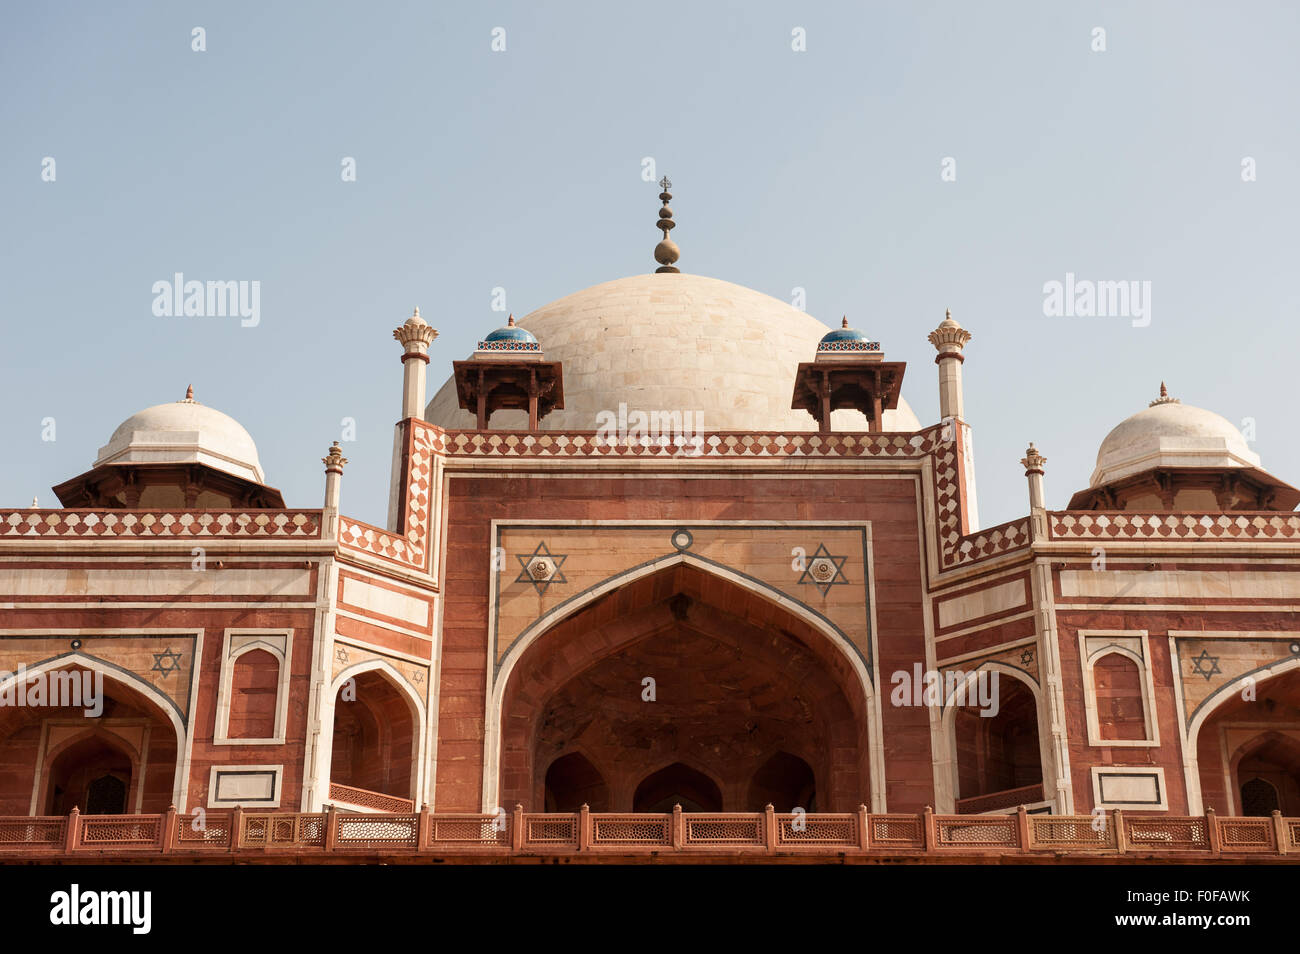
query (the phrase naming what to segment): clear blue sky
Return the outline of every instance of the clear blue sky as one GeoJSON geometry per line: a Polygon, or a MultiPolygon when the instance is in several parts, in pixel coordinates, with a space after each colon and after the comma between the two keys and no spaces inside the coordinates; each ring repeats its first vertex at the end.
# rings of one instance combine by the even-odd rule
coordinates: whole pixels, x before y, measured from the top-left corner
{"type": "Polygon", "coordinates": [[[1300,485],[1300,449],[1292,417],[1300,191],[1300,8],[1292,3],[548,3],[136,3],[6,4],[0,15],[0,399],[0,506],[55,505],[50,486],[87,469],[117,423],[142,407],[179,398],[192,382],[198,399],[239,419],[256,439],[268,479],[295,506],[320,506],[323,453],[347,416],[358,422],[343,489],[345,512],[383,524],[393,423],[400,409],[399,348],[389,334],[416,303],[441,334],[432,351],[430,394],[501,316],[490,309],[492,288],[503,286],[516,316],[589,284],[651,270],[657,189],[639,177],[646,155],[673,179],[683,270],[730,280],[785,299],[804,286],[809,312],[830,323],[845,313],[909,366],[903,392],[925,424],[939,416],[930,332],[948,308],[974,334],[964,367],[985,525],[1027,512],[1021,457],[1029,439],[1046,455],[1049,507],[1086,485],[1099,441],[1120,419],[1147,406],[1163,377],[1182,400],[1257,424],[1254,447],[1274,474],[1300,485]],[[261,321],[155,318],[151,285],[179,271],[191,278],[261,281],[261,321]],[[1083,278],[1152,282],[1152,321],[1043,316],[1043,284],[1069,272],[1083,278]],[[358,181],[340,181],[342,157],[356,157],[358,181]],[[940,161],[955,156],[958,180],[941,182],[940,161]],[[206,29],[207,52],[190,50],[194,26],[206,29]],[[1242,182],[1241,160],[1256,159],[1258,181],[1242,182]],[[43,157],[56,158],[57,181],[41,181],[43,157]],[[806,29],[807,52],[791,51],[793,28],[806,29]],[[493,27],[506,29],[506,52],[491,51],[493,27]],[[56,418],[57,441],[41,441],[44,417],[56,418]],[[1095,26],[1106,29],[1106,52],[1090,50],[1095,26]]]}

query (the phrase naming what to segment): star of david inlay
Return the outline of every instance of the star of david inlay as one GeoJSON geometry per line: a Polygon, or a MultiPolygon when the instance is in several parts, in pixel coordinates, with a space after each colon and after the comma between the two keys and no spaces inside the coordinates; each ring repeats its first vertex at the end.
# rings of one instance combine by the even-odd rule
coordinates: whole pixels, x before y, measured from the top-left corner
{"type": "Polygon", "coordinates": [[[552,554],[543,540],[530,554],[515,554],[515,558],[520,562],[521,572],[514,582],[529,582],[539,595],[543,595],[551,584],[568,582],[560,569],[567,558],[567,554],[552,554]]]}
{"type": "Polygon", "coordinates": [[[1026,649],[1021,653],[1020,660],[1023,665],[1028,665],[1032,663],[1034,659],[1034,651],[1031,649],[1026,649]]]}
{"type": "Polygon", "coordinates": [[[160,672],[165,679],[172,673],[181,669],[180,661],[183,654],[173,652],[168,648],[162,652],[153,654],[154,664],[150,670],[160,672]]]}
{"type": "Polygon", "coordinates": [[[1222,673],[1219,664],[1219,657],[1213,657],[1208,654],[1208,650],[1203,649],[1201,655],[1192,659],[1193,665],[1193,672],[1202,675],[1208,682],[1213,675],[1222,673]]]}
{"type": "Polygon", "coordinates": [[[811,584],[817,587],[824,597],[831,586],[849,583],[842,570],[848,556],[835,556],[829,553],[824,544],[819,544],[815,552],[807,558],[802,572],[797,582],[801,584],[811,584]]]}

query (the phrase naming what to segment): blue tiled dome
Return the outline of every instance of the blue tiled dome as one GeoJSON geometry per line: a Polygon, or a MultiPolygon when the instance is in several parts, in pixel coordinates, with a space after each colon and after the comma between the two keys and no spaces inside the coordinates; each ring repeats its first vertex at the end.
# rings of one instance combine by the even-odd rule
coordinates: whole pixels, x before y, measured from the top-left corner
{"type": "Polygon", "coordinates": [[[483,339],[486,342],[523,342],[536,344],[537,340],[533,334],[522,328],[514,326],[508,326],[494,330],[483,339]]]}
{"type": "Polygon", "coordinates": [[[819,344],[823,346],[837,342],[861,341],[865,342],[870,340],[868,335],[860,330],[848,327],[847,319],[844,319],[843,327],[832,330],[822,337],[819,344]]]}

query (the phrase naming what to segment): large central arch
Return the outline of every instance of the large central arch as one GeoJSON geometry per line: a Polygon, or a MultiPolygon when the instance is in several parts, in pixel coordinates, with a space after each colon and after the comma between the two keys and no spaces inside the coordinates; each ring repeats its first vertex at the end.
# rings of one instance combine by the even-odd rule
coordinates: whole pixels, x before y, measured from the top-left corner
{"type": "Polygon", "coordinates": [[[816,809],[851,810],[863,802],[883,811],[884,779],[874,695],[864,659],[836,628],[805,606],[749,578],[681,554],[607,581],[566,605],[564,613],[542,620],[517,641],[501,664],[488,705],[483,810],[520,803],[536,811],[548,802],[547,771],[558,760],[577,755],[591,766],[608,789],[610,810],[631,811],[638,786],[670,764],[682,763],[717,781],[725,811],[752,810],[753,792],[802,792],[806,799],[814,788],[803,780],[789,786],[752,785],[754,775],[784,765],[801,765],[815,777],[816,809]],[[654,701],[646,699],[647,678],[654,679],[654,701]]]}

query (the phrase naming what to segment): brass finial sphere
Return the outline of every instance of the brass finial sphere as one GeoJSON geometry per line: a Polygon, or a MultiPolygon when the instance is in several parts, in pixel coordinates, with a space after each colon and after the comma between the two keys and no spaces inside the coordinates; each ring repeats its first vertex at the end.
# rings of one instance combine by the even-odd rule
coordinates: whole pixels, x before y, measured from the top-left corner
{"type": "Polygon", "coordinates": [[[669,190],[673,184],[665,175],[659,183],[662,190],[659,196],[662,203],[656,226],[661,232],[663,237],[654,250],[654,258],[660,265],[655,273],[675,273],[680,271],[674,264],[678,259],[680,254],[679,248],[668,236],[676,224],[673,220],[673,213],[667,202],[673,198],[669,190]]]}

